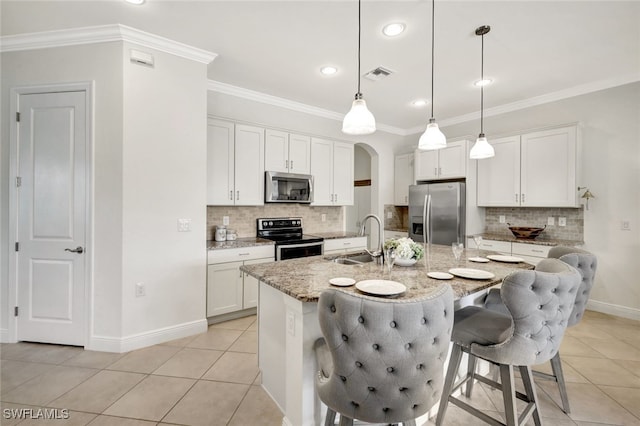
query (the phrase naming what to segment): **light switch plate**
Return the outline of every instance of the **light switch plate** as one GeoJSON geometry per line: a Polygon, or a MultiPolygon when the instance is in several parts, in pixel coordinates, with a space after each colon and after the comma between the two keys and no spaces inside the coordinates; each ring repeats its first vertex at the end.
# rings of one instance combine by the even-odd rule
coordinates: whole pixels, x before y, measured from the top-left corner
{"type": "Polygon", "coordinates": [[[548,216],[547,225],[552,226],[556,225],[555,224],[555,220],[553,216],[549,217],[548,216]]]}
{"type": "Polygon", "coordinates": [[[224,226],[228,226],[229,224],[229,216],[223,216],[222,221],[224,226]]]}
{"type": "Polygon", "coordinates": [[[499,218],[499,223],[506,223],[506,219],[505,215],[500,215],[499,218]]]}
{"type": "Polygon", "coordinates": [[[558,220],[558,225],[562,227],[566,226],[566,217],[559,217],[558,220]]]}
{"type": "Polygon", "coordinates": [[[178,219],[178,232],[190,232],[191,230],[191,219],[178,219]]]}

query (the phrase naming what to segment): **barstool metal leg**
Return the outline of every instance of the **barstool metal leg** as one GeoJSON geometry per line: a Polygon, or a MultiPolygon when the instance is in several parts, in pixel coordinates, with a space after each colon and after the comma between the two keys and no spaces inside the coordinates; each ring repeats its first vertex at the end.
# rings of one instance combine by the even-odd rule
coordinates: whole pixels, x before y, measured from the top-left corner
{"type": "Polygon", "coordinates": [[[448,406],[449,398],[451,394],[456,376],[462,357],[462,347],[454,343],[444,384],[436,421],[436,426],[441,426],[448,406]]]}
{"type": "Polygon", "coordinates": [[[516,409],[516,400],[514,374],[512,365],[508,365],[500,364],[500,374],[501,378],[506,422],[507,426],[518,426],[518,417],[516,409]]]}
{"type": "Polygon", "coordinates": [[[553,374],[558,385],[559,391],[561,398],[563,410],[566,414],[570,414],[570,410],[569,401],[564,378],[560,356],[559,352],[550,360],[553,374]]]}
{"type": "Polygon", "coordinates": [[[333,426],[335,425],[335,421],[336,413],[335,411],[328,407],[327,406],[327,410],[325,420],[325,426],[333,426]]]}
{"type": "Polygon", "coordinates": [[[541,420],[538,402],[537,394],[535,388],[535,383],[533,380],[533,376],[532,371],[530,366],[520,366],[520,371],[527,396],[531,404],[531,402],[535,405],[534,410],[532,414],[534,419],[535,426],[541,426],[541,420]]]}
{"type": "Polygon", "coordinates": [[[475,379],[475,374],[477,362],[477,357],[468,352],[467,374],[469,378],[465,386],[466,387],[465,392],[466,397],[470,398],[472,394],[473,387],[475,379]]]}

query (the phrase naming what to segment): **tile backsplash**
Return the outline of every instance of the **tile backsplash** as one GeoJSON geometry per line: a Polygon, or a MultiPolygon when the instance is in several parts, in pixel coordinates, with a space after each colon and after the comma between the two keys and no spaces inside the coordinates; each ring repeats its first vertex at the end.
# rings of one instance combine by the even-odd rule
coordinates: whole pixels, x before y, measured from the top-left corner
{"type": "Polygon", "coordinates": [[[207,206],[207,239],[212,240],[215,227],[223,224],[223,216],[229,216],[229,223],[228,227],[236,230],[239,237],[256,237],[256,219],[266,217],[302,217],[304,232],[309,234],[320,232],[337,232],[343,230],[344,216],[344,207],[320,206],[316,207],[294,203],[292,204],[267,204],[263,206],[207,206]],[[325,214],[325,221],[321,220],[325,214]]]}
{"type": "Polygon", "coordinates": [[[557,239],[577,241],[583,241],[584,221],[584,212],[582,208],[517,208],[495,207],[486,207],[485,232],[493,234],[507,235],[511,236],[507,223],[517,226],[542,227],[547,224],[548,217],[554,217],[554,225],[547,225],[546,229],[537,239],[557,239]],[[559,220],[560,216],[566,218],[566,226],[559,226],[559,220]],[[499,216],[505,215],[505,223],[499,223],[499,216]]]}
{"type": "Polygon", "coordinates": [[[408,206],[384,205],[384,225],[385,229],[408,229],[409,224],[408,215],[408,206]]]}

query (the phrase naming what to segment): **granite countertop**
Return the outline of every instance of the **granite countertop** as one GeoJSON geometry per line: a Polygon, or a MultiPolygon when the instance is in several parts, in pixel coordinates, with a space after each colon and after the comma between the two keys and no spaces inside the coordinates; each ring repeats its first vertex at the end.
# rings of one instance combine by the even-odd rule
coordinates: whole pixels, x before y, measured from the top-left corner
{"type": "MultiPolygon", "coordinates": [[[[481,233],[483,239],[489,240],[521,243],[526,244],[549,246],[555,246],[559,245],[568,246],[574,246],[583,245],[584,241],[556,239],[549,238],[543,234],[535,239],[518,239],[509,234],[499,234],[481,233]]],[[[472,234],[467,237],[471,238],[472,234]]]]}
{"type": "Polygon", "coordinates": [[[336,232],[312,232],[307,235],[311,235],[321,237],[325,239],[333,239],[348,238],[352,238],[359,237],[358,233],[354,232],[342,231],[338,231],[336,232]]]}
{"type": "Polygon", "coordinates": [[[230,249],[237,248],[242,248],[265,245],[275,245],[274,241],[269,240],[255,237],[245,237],[232,241],[221,241],[221,242],[209,240],[207,242],[207,249],[210,250],[230,249]]]}
{"type": "MultiPolygon", "coordinates": [[[[533,265],[526,263],[503,263],[491,261],[487,263],[476,263],[465,260],[469,257],[476,257],[478,253],[475,249],[463,252],[461,261],[455,262],[450,247],[433,245],[421,260],[411,267],[394,266],[390,274],[383,266],[371,262],[360,265],[345,265],[326,260],[337,256],[316,256],[262,264],[244,265],[240,269],[280,291],[298,300],[305,302],[316,302],[323,290],[331,287],[340,288],[349,292],[359,293],[355,286],[345,287],[334,287],[329,282],[330,278],[347,277],[359,281],[370,279],[385,279],[403,283],[408,289],[404,294],[394,299],[410,300],[423,297],[436,289],[443,283],[447,283],[453,288],[456,299],[485,289],[500,283],[506,275],[518,269],[533,269],[533,265]],[[465,279],[456,277],[449,280],[437,280],[426,276],[429,271],[447,271],[453,267],[480,269],[495,274],[495,278],[482,280],[465,279]]],[[[480,255],[485,256],[496,252],[480,250],[480,255]]]]}

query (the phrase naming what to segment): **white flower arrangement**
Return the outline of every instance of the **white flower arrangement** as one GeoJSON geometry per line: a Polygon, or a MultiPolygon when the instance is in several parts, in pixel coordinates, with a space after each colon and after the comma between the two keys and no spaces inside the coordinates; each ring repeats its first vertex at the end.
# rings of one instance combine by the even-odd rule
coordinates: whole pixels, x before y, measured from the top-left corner
{"type": "Polygon", "coordinates": [[[412,259],[419,260],[423,257],[424,253],[424,249],[422,245],[415,243],[411,238],[403,237],[405,238],[393,239],[387,240],[384,245],[384,249],[394,249],[396,258],[405,259],[412,259]]]}

